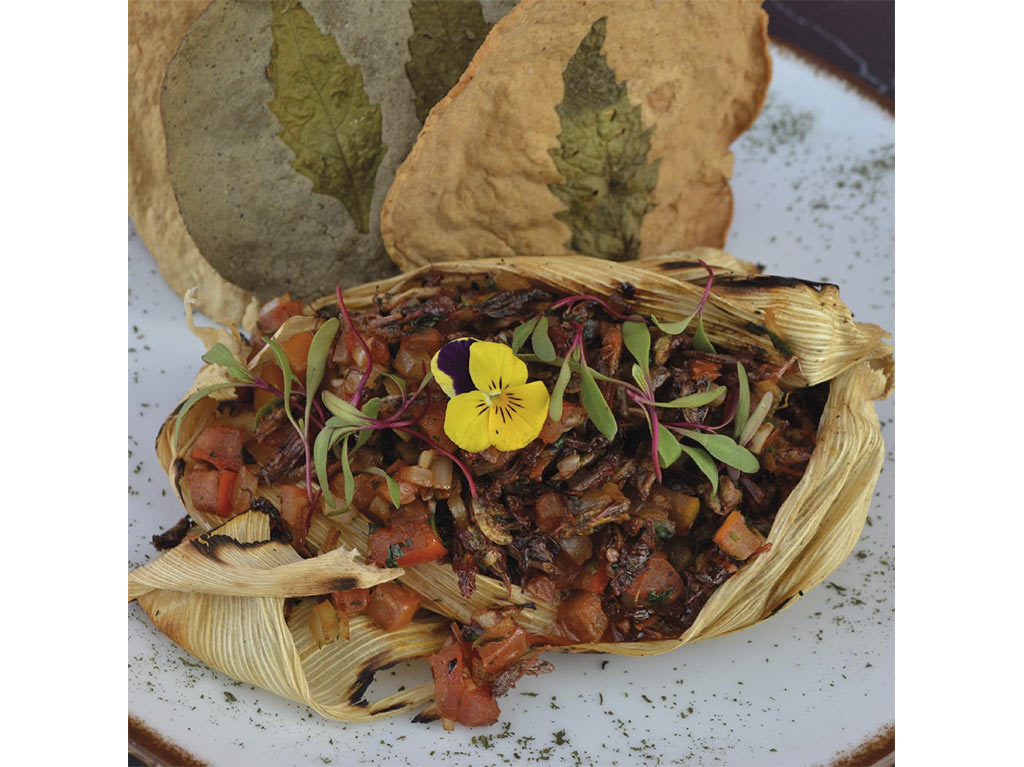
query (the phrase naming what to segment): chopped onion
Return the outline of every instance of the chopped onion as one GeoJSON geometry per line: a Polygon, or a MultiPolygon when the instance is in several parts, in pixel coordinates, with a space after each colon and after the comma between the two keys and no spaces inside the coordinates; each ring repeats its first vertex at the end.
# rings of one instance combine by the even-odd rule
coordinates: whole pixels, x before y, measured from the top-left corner
{"type": "Polygon", "coordinates": [[[568,536],[559,540],[559,543],[564,551],[570,556],[576,564],[582,564],[590,558],[593,552],[593,547],[590,537],[585,535],[568,536]]]}
{"type": "Polygon", "coordinates": [[[404,482],[421,487],[433,487],[433,472],[429,469],[418,466],[404,466],[396,472],[395,479],[399,482],[404,482]]]}
{"type": "Polygon", "coordinates": [[[420,454],[417,463],[420,467],[427,469],[431,468],[433,462],[436,456],[438,455],[436,451],[429,449],[427,450],[423,450],[420,454]]]}
{"type": "Polygon", "coordinates": [[[438,454],[431,467],[433,474],[433,487],[440,489],[450,489],[452,485],[454,463],[449,457],[438,454]]]}
{"type": "Polygon", "coordinates": [[[772,407],[774,399],[771,392],[766,392],[750,415],[739,440],[741,446],[746,445],[764,422],[772,407]]]}
{"type": "Polygon", "coordinates": [[[570,477],[576,472],[580,465],[581,461],[581,456],[577,453],[573,453],[557,462],[556,466],[558,470],[558,479],[564,479],[570,477]]]}
{"type": "Polygon", "coordinates": [[[752,438],[749,445],[749,450],[755,454],[760,454],[768,438],[775,430],[775,426],[770,423],[764,423],[752,438]]]}

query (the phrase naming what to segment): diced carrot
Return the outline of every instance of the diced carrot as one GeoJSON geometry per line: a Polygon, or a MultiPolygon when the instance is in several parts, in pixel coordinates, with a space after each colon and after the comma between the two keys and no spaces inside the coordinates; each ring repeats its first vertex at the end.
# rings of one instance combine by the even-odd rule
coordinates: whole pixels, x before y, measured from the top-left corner
{"type": "Polygon", "coordinates": [[[370,589],[351,589],[343,591],[336,591],[330,594],[335,607],[339,612],[346,614],[353,614],[363,612],[367,609],[370,593],[370,589]]]}
{"type": "Polygon", "coordinates": [[[676,602],[682,595],[684,586],[680,575],[665,558],[656,556],[648,560],[644,568],[622,594],[624,604],[629,607],[654,606],[676,602]]]}
{"type": "Polygon", "coordinates": [[[288,526],[295,541],[303,541],[307,533],[312,509],[305,489],[294,485],[285,485],[278,487],[281,499],[281,518],[288,526]]]}
{"type": "Polygon", "coordinates": [[[386,631],[391,631],[408,626],[423,599],[417,594],[394,581],[390,581],[377,585],[371,592],[367,608],[368,615],[379,627],[386,631]]]}
{"type": "Polygon", "coordinates": [[[238,476],[238,473],[226,470],[219,471],[218,482],[218,492],[217,505],[215,513],[219,516],[227,518],[232,516],[234,491],[238,476]]]}
{"type": "Polygon", "coordinates": [[[242,447],[247,436],[241,430],[231,426],[223,425],[210,425],[203,429],[194,443],[190,455],[193,460],[205,461],[220,469],[226,469],[237,471],[243,466],[242,447]]]}
{"type": "Polygon", "coordinates": [[[543,575],[538,575],[528,580],[523,589],[532,597],[545,601],[550,602],[554,601],[556,588],[554,582],[549,576],[543,575]]]}
{"type": "MultiPolygon", "coordinates": [[[[279,392],[283,392],[283,373],[274,361],[270,361],[262,365],[255,371],[255,375],[273,387],[279,392]]],[[[254,392],[254,411],[258,412],[275,399],[276,395],[263,389],[256,389],[254,392]]]]}
{"type": "Polygon", "coordinates": [[[498,672],[506,668],[528,650],[529,646],[526,631],[517,626],[513,631],[504,638],[480,644],[477,649],[484,671],[489,674],[498,672]]]}
{"type": "Polygon", "coordinates": [[[610,577],[607,573],[607,570],[603,560],[598,560],[597,564],[588,564],[582,568],[573,581],[574,588],[596,594],[602,594],[610,581],[610,577]]]}
{"type": "Polygon", "coordinates": [[[469,678],[464,655],[460,645],[453,644],[443,648],[429,658],[435,685],[436,704],[440,715],[444,720],[457,722],[465,726],[486,726],[496,722],[500,714],[500,710],[488,686],[478,686],[469,678]]]}
{"type": "Polygon", "coordinates": [[[304,384],[309,350],[314,336],[313,331],[307,331],[297,334],[282,342],[281,346],[286,355],[291,370],[299,380],[304,384]]]}
{"type": "Polygon", "coordinates": [[[727,554],[741,561],[747,559],[764,545],[765,541],[761,534],[747,526],[741,513],[733,510],[726,518],[713,536],[713,541],[727,554]]]}
{"type": "Polygon", "coordinates": [[[551,534],[568,520],[568,513],[565,498],[560,492],[546,492],[538,498],[534,508],[536,526],[543,532],[551,534]]]}
{"type": "Polygon", "coordinates": [[[483,687],[475,685],[471,680],[466,680],[459,704],[458,714],[455,718],[456,722],[465,726],[488,726],[494,724],[500,715],[500,710],[490,690],[489,686],[483,687]]]}
{"type": "Polygon", "coordinates": [[[576,591],[560,605],[558,613],[559,620],[567,632],[577,641],[587,643],[599,641],[609,626],[609,619],[603,610],[600,597],[596,594],[588,592],[576,591]]]}
{"type": "Polygon", "coordinates": [[[219,493],[219,471],[193,468],[187,472],[186,477],[192,506],[198,511],[213,514],[217,512],[219,493]]]}

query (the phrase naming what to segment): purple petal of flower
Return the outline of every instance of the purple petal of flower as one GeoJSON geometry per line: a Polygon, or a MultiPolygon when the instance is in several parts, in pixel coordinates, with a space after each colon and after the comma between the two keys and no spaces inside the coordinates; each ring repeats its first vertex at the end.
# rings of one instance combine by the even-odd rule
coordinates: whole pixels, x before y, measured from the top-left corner
{"type": "Polygon", "coordinates": [[[452,384],[456,395],[469,392],[475,389],[469,370],[470,348],[475,341],[475,339],[465,338],[449,342],[442,347],[438,354],[437,361],[438,368],[452,379],[452,384]]]}

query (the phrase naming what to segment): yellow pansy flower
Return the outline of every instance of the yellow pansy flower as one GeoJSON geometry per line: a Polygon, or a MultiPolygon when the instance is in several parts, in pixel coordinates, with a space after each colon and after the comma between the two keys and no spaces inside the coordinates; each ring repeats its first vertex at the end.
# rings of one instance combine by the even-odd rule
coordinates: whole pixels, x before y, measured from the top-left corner
{"type": "Polygon", "coordinates": [[[503,344],[463,338],[445,344],[432,359],[431,368],[436,381],[450,398],[446,411],[444,426],[445,434],[462,449],[472,452],[479,452],[491,446],[503,451],[521,449],[537,438],[546,419],[550,396],[542,381],[527,382],[528,372],[526,364],[515,355],[511,348],[503,344]]]}

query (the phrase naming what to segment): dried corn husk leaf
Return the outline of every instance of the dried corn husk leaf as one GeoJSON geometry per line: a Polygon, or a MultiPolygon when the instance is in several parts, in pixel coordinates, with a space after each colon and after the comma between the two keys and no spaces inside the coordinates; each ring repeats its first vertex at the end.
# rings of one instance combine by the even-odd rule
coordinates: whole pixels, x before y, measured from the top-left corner
{"type": "MultiPolygon", "coordinates": [[[[704,316],[709,335],[725,349],[746,350],[765,362],[783,365],[787,360],[766,332],[752,329],[770,321],[773,333],[799,358],[785,381],[796,386],[832,381],[814,453],[805,475],[779,511],[768,539],[773,549],[750,562],[715,592],[688,631],[680,639],[648,642],[583,644],[563,648],[575,652],[602,652],[642,656],[665,652],[681,645],[743,629],[769,617],[821,582],[849,554],[859,535],[882,462],[884,448],[872,401],[888,396],[893,386],[893,354],[880,327],[854,322],[835,287],[785,279],[756,277],[754,268],[713,249],[703,249],[621,264],[575,256],[552,260],[525,258],[445,263],[346,291],[346,304],[355,312],[372,306],[375,298],[419,290],[421,277],[441,273],[448,284],[469,283],[484,276],[520,275],[560,293],[585,293],[606,297],[630,283],[637,309],[669,322],[687,317],[700,300],[707,274],[698,259],[717,268],[715,287],[704,316]]],[[[527,631],[558,633],[556,608],[492,578],[478,574],[476,592],[468,599],[461,596],[457,577],[448,565],[429,563],[404,568],[400,581],[424,596],[423,606],[443,616],[465,622],[484,609],[509,605],[522,607],[516,619],[527,631]]],[[[173,417],[167,420],[157,440],[158,456],[190,514],[204,530],[218,524],[218,518],[196,512],[181,481],[191,443],[217,413],[217,403],[209,398],[197,404],[184,419],[177,447],[172,446],[173,417]]],[[[314,511],[307,541],[315,547],[339,542],[346,547],[365,552],[368,523],[355,514],[328,517],[314,511]]],[[[345,640],[328,643],[319,653],[336,653],[330,665],[337,687],[349,686],[359,662],[344,655],[345,640]]],[[[418,617],[404,632],[423,648],[443,641],[443,625],[435,618],[418,617]]],[[[316,651],[308,626],[308,599],[293,613],[290,625],[307,653],[316,651]]],[[[313,318],[296,316],[278,331],[280,341],[312,327],[313,318]]],[[[399,648],[398,635],[377,633],[380,649],[399,648]]],[[[260,488],[257,494],[277,504],[274,488],[260,488]]],[[[251,630],[242,622],[222,630],[243,633],[251,630]]],[[[360,637],[360,624],[353,619],[351,644],[360,637]]],[[[323,298],[313,308],[325,307],[335,299],[323,298]]],[[[227,667],[211,664],[235,676],[227,667]]],[[[276,691],[269,683],[255,682],[276,691]]]]}
{"type": "Polygon", "coordinates": [[[350,623],[350,638],[319,647],[310,630],[309,615],[318,600],[308,599],[299,604],[286,622],[282,591],[298,593],[327,592],[335,585],[357,581],[366,585],[391,579],[398,571],[385,571],[352,561],[350,552],[338,551],[310,560],[302,560],[293,548],[270,541],[270,520],[266,513],[250,511],[228,521],[212,532],[190,540],[129,575],[129,590],[162,632],[204,662],[232,677],[306,704],[327,717],[349,721],[365,721],[420,707],[433,697],[433,685],[421,685],[368,704],[363,697],[376,671],[395,663],[428,655],[439,648],[448,630],[445,620],[425,618],[402,630],[384,633],[364,616],[354,616],[350,623]],[[235,582],[195,584],[210,572],[201,560],[217,558],[216,574],[223,577],[225,568],[234,574],[235,582]]]}

